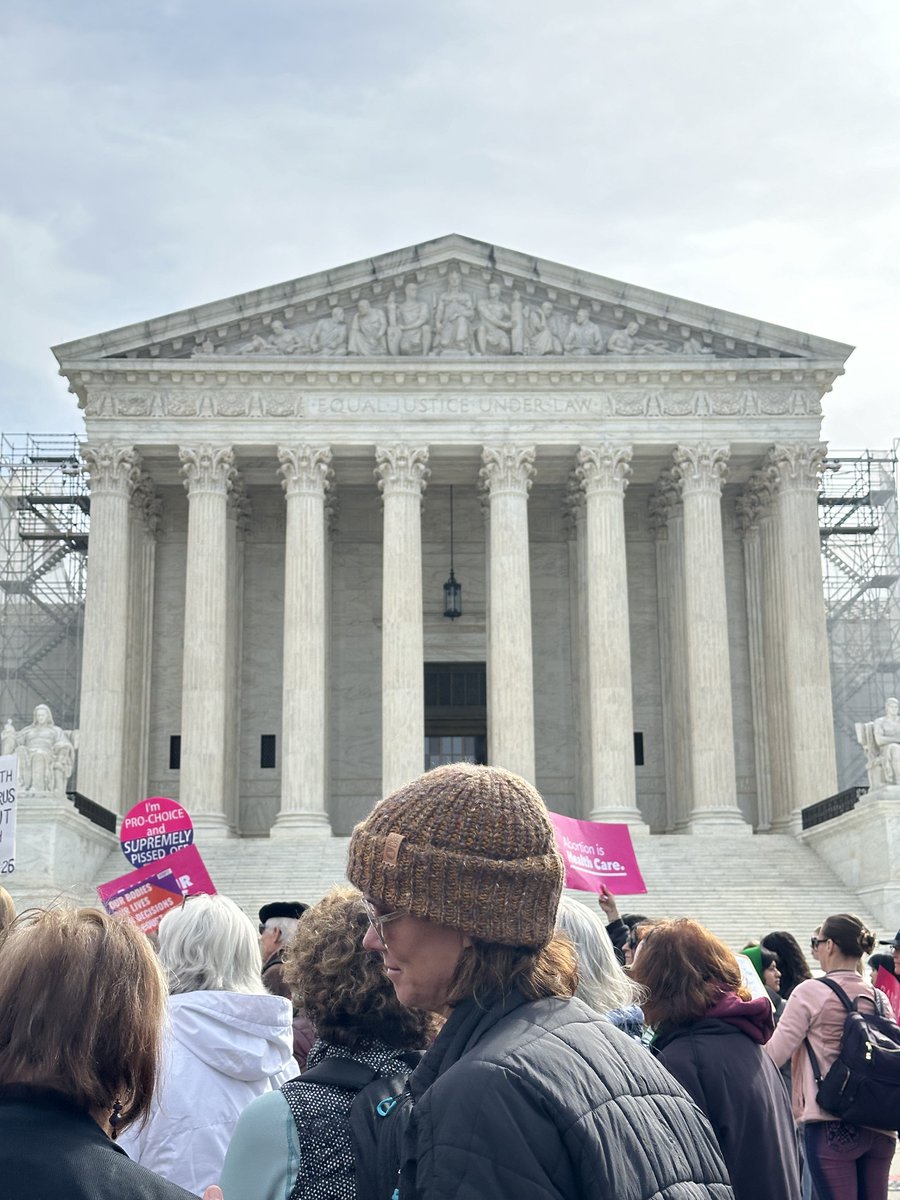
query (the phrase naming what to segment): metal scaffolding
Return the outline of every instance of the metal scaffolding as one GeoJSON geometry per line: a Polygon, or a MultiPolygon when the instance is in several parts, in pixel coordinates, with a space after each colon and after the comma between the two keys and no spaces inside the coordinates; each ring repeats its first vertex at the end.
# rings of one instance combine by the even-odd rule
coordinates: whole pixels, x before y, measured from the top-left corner
{"type": "Polygon", "coordinates": [[[898,541],[897,442],[893,452],[842,451],[828,457],[819,497],[821,550],[829,639],[839,789],[843,790],[866,783],[865,756],[855,737],[855,722],[869,721],[882,712],[885,699],[900,693],[900,545],[898,541]]]}
{"type": "Polygon", "coordinates": [[[90,500],[76,435],[0,436],[0,718],[11,718],[17,726],[31,721],[34,704],[49,703],[56,723],[69,730],[77,727],[90,500]]]}

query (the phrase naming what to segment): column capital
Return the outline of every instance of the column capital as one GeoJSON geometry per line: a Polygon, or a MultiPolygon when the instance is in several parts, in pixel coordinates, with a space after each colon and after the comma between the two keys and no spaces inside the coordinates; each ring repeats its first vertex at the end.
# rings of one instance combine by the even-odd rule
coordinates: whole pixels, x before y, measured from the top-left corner
{"type": "Polygon", "coordinates": [[[570,472],[567,480],[566,491],[563,502],[563,515],[570,528],[575,528],[584,517],[586,512],[586,499],[582,481],[579,477],[577,467],[570,472]]]}
{"type": "Polygon", "coordinates": [[[93,495],[101,493],[116,493],[127,496],[131,495],[139,479],[141,471],[141,456],[133,447],[113,442],[104,442],[82,447],[81,456],[87,466],[90,477],[90,490],[93,495]]]}
{"type": "Polygon", "coordinates": [[[429,454],[427,447],[412,447],[401,443],[386,447],[376,447],[376,465],[374,473],[381,495],[404,493],[421,496],[424,491],[430,472],[427,466],[429,454]]]}
{"type": "Polygon", "coordinates": [[[657,539],[664,540],[667,534],[669,521],[680,503],[681,499],[678,481],[674,468],[666,468],[660,473],[657,482],[648,499],[648,515],[649,523],[657,539]]]}
{"type": "Polygon", "coordinates": [[[713,492],[718,495],[724,482],[730,453],[728,447],[717,447],[705,442],[692,446],[678,446],[673,455],[675,477],[680,481],[682,495],[705,492],[713,492]]]}
{"type": "Polygon", "coordinates": [[[228,510],[229,516],[235,523],[237,532],[243,537],[247,536],[251,531],[252,506],[243,477],[236,470],[231,474],[230,487],[228,494],[228,510]]]}
{"type": "Polygon", "coordinates": [[[141,469],[137,476],[132,494],[132,504],[134,511],[143,523],[148,533],[155,539],[159,534],[162,520],[163,503],[156,490],[154,482],[150,475],[141,469]]]}
{"type": "Polygon", "coordinates": [[[738,531],[744,536],[758,529],[760,519],[766,516],[769,510],[774,492],[775,482],[772,469],[766,468],[751,473],[744,489],[735,502],[735,524],[738,531]]]}
{"type": "Polygon", "coordinates": [[[792,490],[818,492],[820,476],[824,468],[826,449],[824,444],[796,443],[798,444],[774,444],[766,457],[766,465],[773,470],[778,491],[792,490]]]}
{"type": "Polygon", "coordinates": [[[291,446],[278,446],[279,473],[286,496],[290,497],[303,494],[324,497],[331,489],[333,485],[332,453],[329,447],[304,443],[291,446]]]}
{"type": "Polygon", "coordinates": [[[576,457],[576,473],[587,496],[604,492],[623,496],[631,473],[630,461],[633,454],[630,446],[617,445],[610,442],[604,442],[594,446],[580,448],[576,457]]]}
{"type": "Polygon", "coordinates": [[[479,472],[479,479],[482,490],[492,496],[505,492],[514,492],[528,497],[535,474],[534,462],[536,451],[534,446],[520,447],[510,444],[504,444],[498,447],[484,447],[482,453],[482,467],[479,472]]]}
{"type": "Polygon", "coordinates": [[[179,448],[179,457],[182,463],[182,473],[188,494],[209,493],[225,495],[232,489],[235,473],[233,449],[229,446],[216,447],[208,444],[179,448]]]}

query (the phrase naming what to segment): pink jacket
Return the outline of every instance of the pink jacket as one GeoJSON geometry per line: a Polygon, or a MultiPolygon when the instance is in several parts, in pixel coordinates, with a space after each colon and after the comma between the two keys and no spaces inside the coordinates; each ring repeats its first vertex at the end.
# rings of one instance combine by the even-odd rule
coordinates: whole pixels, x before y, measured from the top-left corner
{"type": "MultiPolygon", "coordinates": [[[[823,1077],[838,1056],[846,1012],[839,998],[819,980],[812,979],[800,983],[790,995],[774,1033],[763,1049],[779,1067],[791,1058],[792,1108],[796,1122],[830,1121],[839,1119],[818,1106],[815,1099],[817,1088],[808,1055],[803,1040],[808,1037],[823,1077]]],[[[860,995],[873,996],[876,991],[853,970],[843,970],[830,973],[851,1000],[860,995]]],[[[879,991],[878,996],[883,1014],[893,1021],[893,1015],[887,998],[879,991]]],[[[893,1136],[893,1131],[883,1131],[893,1136]]]]}

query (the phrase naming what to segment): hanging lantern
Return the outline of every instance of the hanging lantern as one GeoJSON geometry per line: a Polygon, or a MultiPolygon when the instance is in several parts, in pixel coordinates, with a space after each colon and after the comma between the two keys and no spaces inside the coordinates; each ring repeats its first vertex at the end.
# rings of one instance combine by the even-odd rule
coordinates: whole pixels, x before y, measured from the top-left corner
{"type": "Polygon", "coordinates": [[[444,600],[444,617],[453,621],[462,615],[461,598],[461,586],[456,579],[454,571],[454,537],[453,514],[453,489],[451,485],[450,490],[450,571],[448,579],[443,586],[444,600]]]}

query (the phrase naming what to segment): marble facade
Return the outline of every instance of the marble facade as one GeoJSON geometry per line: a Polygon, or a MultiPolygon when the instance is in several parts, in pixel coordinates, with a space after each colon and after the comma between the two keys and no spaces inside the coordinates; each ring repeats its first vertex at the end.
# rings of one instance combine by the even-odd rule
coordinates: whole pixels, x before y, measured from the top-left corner
{"type": "Polygon", "coordinates": [[[92,506],[77,790],[116,812],[153,793],[180,798],[209,837],[230,832],[279,836],[345,834],[382,794],[423,769],[425,726],[424,664],[486,664],[486,758],[533,778],[555,810],[665,832],[796,830],[800,808],[836,792],[830,689],[818,544],[817,477],[822,465],[821,406],[851,347],[454,236],[54,348],[84,414],[92,506]],[[442,585],[449,567],[449,493],[453,486],[456,574],[463,586],[463,617],[442,617],[442,585]]]}

